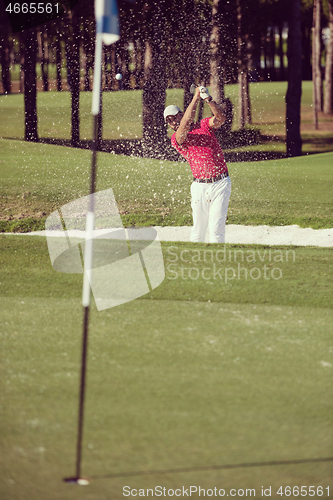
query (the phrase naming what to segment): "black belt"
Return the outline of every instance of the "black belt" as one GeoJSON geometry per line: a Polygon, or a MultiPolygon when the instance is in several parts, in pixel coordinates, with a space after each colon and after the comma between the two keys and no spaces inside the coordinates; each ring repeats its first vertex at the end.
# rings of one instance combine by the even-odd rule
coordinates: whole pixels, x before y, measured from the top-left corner
{"type": "Polygon", "coordinates": [[[224,173],[223,173],[215,177],[207,178],[195,178],[194,176],[193,180],[194,182],[205,183],[213,183],[229,176],[228,172],[224,173]]]}

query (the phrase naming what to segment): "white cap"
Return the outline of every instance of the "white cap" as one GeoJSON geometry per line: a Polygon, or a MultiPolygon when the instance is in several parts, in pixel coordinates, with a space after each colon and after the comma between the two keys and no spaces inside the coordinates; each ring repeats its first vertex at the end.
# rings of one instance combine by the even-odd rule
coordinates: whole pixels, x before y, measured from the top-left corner
{"type": "Polygon", "coordinates": [[[165,122],[168,116],[173,116],[178,114],[182,110],[177,106],[173,105],[169,105],[171,106],[166,107],[164,111],[164,118],[165,122]]]}

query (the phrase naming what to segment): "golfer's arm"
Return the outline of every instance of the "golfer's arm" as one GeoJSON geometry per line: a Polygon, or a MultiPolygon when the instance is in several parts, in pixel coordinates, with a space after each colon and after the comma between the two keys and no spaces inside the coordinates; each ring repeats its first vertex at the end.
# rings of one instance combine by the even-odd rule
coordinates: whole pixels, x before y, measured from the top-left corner
{"type": "Polygon", "coordinates": [[[189,130],[191,125],[194,121],[197,105],[200,99],[200,95],[195,95],[192,100],[185,112],[183,116],[179,126],[176,132],[176,139],[178,144],[182,144],[186,140],[187,136],[189,130]]]}
{"type": "Polygon", "coordinates": [[[224,111],[221,105],[217,104],[214,100],[209,101],[211,102],[206,101],[209,106],[213,114],[209,121],[209,126],[212,128],[217,129],[223,124],[225,120],[225,116],[224,111]]]}

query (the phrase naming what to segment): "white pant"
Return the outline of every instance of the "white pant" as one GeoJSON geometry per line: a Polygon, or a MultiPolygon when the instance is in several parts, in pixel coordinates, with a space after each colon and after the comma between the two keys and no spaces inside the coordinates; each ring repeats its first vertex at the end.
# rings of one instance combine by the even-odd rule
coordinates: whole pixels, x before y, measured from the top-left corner
{"type": "Polygon", "coordinates": [[[225,243],[225,224],[231,191],[231,181],[229,176],[213,183],[203,183],[193,182],[191,186],[191,203],[193,219],[193,226],[191,234],[191,242],[204,242],[208,224],[209,226],[209,237],[211,243],[225,243]]]}

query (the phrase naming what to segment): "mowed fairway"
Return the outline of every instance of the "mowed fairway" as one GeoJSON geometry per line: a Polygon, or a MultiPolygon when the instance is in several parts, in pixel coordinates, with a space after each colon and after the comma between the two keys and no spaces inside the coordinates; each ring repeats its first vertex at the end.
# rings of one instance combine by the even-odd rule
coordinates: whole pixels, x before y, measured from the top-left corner
{"type": "MultiPolygon", "coordinates": [[[[275,225],[297,224],[303,227],[322,228],[333,228],[332,185],[333,152],[323,154],[267,161],[228,163],[232,185],[232,190],[227,221],[232,224],[275,225]]],[[[86,150],[4,139],[0,140],[1,156],[0,170],[2,178],[0,189],[1,199],[1,214],[0,227],[2,231],[26,231],[32,228],[43,229],[46,216],[61,205],[89,193],[91,152],[86,150]]],[[[191,225],[190,188],[192,177],[187,163],[98,153],[97,190],[112,188],[114,192],[124,225],[191,225]]]]}
{"type": "MultiPolygon", "coordinates": [[[[1,500],[104,500],[124,498],[123,486],[142,491],[140,496],[153,496],[146,490],[160,486],[168,491],[193,487],[225,491],[225,496],[262,498],[261,488],[272,488],[271,498],[277,499],[280,486],[315,486],[315,498],[322,498],[317,487],[322,486],[325,499],[332,490],[333,400],[332,287],[332,249],[246,246],[162,243],[167,278],[158,288],[142,298],[115,308],[98,312],[93,304],[91,315],[86,413],[83,453],[83,474],[92,480],[88,487],[65,485],[61,479],[74,474],[82,312],[80,301],[82,276],[54,272],[50,264],[45,237],[4,236],[0,237],[1,254],[0,289],[2,307],[1,322],[2,361],[1,460],[1,500]],[[237,268],[239,263],[244,270],[233,279],[225,279],[227,268],[237,268]],[[267,268],[266,279],[262,270],[265,264],[267,268]]],[[[199,498],[199,493],[192,490],[192,498],[199,498]]]]}

